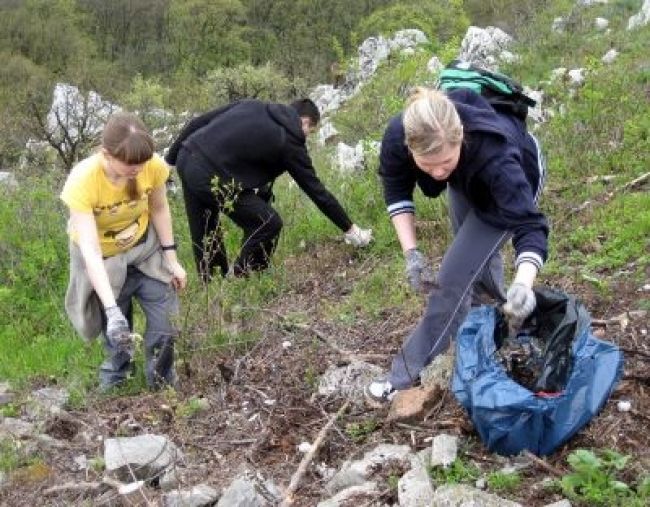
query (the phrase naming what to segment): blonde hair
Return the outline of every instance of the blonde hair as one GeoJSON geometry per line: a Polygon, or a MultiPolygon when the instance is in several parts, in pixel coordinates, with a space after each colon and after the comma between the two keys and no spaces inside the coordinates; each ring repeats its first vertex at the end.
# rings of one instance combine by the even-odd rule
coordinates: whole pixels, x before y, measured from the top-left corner
{"type": "Polygon", "coordinates": [[[438,153],[448,145],[459,145],[463,139],[463,127],[459,116],[453,103],[443,92],[422,87],[416,87],[409,97],[403,116],[406,144],[414,155],[425,155],[438,153]]]}
{"type": "MultiPolygon", "coordinates": [[[[154,140],[142,121],[134,114],[126,112],[119,112],[110,116],[103,130],[101,141],[102,147],[114,158],[128,165],[135,165],[142,164],[151,159],[154,153],[154,140]]],[[[139,196],[136,179],[128,180],[127,187],[129,198],[136,200],[139,196]]]]}

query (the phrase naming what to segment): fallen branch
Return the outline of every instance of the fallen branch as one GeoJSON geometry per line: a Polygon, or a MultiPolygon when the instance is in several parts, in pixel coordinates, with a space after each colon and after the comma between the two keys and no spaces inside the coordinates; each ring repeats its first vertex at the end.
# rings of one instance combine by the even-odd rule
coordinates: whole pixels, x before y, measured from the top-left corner
{"type": "Polygon", "coordinates": [[[86,492],[96,492],[103,486],[103,482],[88,482],[74,483],[70,482],[50,487],[43,491],[43,496],[52,496],[64,492],[73,492],[77,493],[86,492]]]}
{"type": "Polygon", "coordinates": [[[324,440],[327,434],[338,418],[343,414],[350,404],[350,400],[347,400],[331,418],[327,423],[320,431],[311,447],[310,451],[306,453],[292,477],[286,491],[280,507],[287,507],[295,501],[293,497],[302,479],[306,472],[309,465],[313,459],[324,440]]]}
{"type": "Polygon", "coordinates": [[[568,210],[564,217],[555,222],[555,228],[559,224],[563,222],[568,218],[573,215],[580,212],[596,203],[599,204],[607,203],[616,193],[620,193],[640,185],[650,179],[650,172],[648,172],[624,184],[619,186],[612,190],[594,198],[596,200],[587,200],[578,206],[568,210]]]}
{"type": "Polygon", "coordinates": [[[341,355],[345,359],[349,361],[367,359],[384,359],[388,356],[385,354],[373,354],[365,353],[357,354],[341,348],[339,345],[319,330],[305,324],[292,324],[293,327],[311,332],[322,342],[341,355]]]}
{"type": "Polygon", "coordinates": [[[562,477],[564,474],[562,471],[554,467],[528,450],[523,450],[522,454],[539,466],[549,472],[558,477],[562,477]]]}

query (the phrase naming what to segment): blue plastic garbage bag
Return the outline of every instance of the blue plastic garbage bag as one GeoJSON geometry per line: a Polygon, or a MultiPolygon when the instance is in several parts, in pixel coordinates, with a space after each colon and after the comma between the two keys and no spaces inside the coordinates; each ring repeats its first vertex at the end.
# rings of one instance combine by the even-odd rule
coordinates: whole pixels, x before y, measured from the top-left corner
{"type": "Polygon", "coordinates": [[[619,347],[596,338],[590,333],[590,317],[584,306],[573,297],[550,289],[536,289],[537,308],[525,324],[546,346],[543,370],[533,391],[527,389],[510,378],[495,353],[507,334],[507,326],[499,310],[491,306],[482,306],[471,311],[459,331],[457,338],[455,370],[452,381],[452,389],[457,399],[467,411],[482,440],[489,450],[504,455],[514,455],[526,448],[537,455],[548,455],[569,439],[598,413],[619,380],[623,366],[623,357],[619,347]],[[541,392],[549,386],[553,386],[555,393],[541,392]]]}

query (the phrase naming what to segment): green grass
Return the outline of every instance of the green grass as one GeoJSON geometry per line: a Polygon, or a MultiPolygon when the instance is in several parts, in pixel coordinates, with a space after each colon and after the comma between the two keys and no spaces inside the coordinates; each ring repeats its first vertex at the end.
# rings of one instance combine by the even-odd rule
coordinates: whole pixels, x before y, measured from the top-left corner
{"type": "MultiPolygon", "coordinates": [[[[517,27],[519,62],[502,68],[530,86],[547,80],[555,67],[588,67],[587,84],[573,96],[563,83],[543,84],[546,101],[557,113],[538,133],[548,154],[550,175],[542,206],[551,221],[551,257],[541,277],[558,275],[574,276],[581,284],[601,283],[604,294],[612,295],[608,275],[626,270],[634,262],[632,273],[625,275],[635,283],[641,281],[648,264],[649,200],[644,188],[607,194],[649,170],[650,104],[646,95],[650,82],[650,63],[644,41],[650,40],[650,26],[630,32],[625,29],[629,16],[638,12],[640,2],[621,0],[580,10],[572,0],[546,1],[527,25],[517,27]],[[568,16],[574,32],[551,33],[551,23],[556,16],[568,16]],[[599,60],[611,45],[622,53],[612,66],[604,66],[599,60]],[[596,16],[608,17],[612,31],[607,34],[597,32],[592,25],[596,16]],[[615,180],[608,186],[589,177],[614,174],[615,180]],[[571,215],[570,210],[591,199],[593,205],[571,215]]],[[[223,347],[243,347],[259,339],[257,330],[236,328],[235,323],[248,322],[288,294],[300,273],[287,271],[285,260],[302,255],[308,270],[319,270],[319,260],[304,253],[338,249],[355,273],[369,267],[363,276],[350,281],[344,297],[323,302],[318,316],[351,325],[358,319],[379,322],[386,307],[415,308],[419,302],[405,289],[402,259],[395,233],[385,211],[376,155],[369,156],[364,172],[342,176],[331,164],[334,147],[310,148],[318,174],[359,226],[373,228],[374,243],[360,252],[342,243],[342,234],[286,175],[277,180],[275,204],[285,224],[271,269],[247,280],[215,280],[209,287],[200,286],[195,272],[181,194],[170,198],[180,258],[189,273],[190,286],[181,299],[179,356],[182,361],[211,354],[223,347]]],[[[33,177],[23,177],[18,192],[0,194],[0,358],[0,378],[19,386],[51,379],[70,386],[74,404],[82,405],[87,391],[93,388],[103,353],[99,344],[86,345],[72,330],[63,311],[68,259],[65,225],[67,213],[57,197],[65,175],[52,171],[33,177]]],[[[436,78],[425,70],[431,54],[425,51],[411,58],[395,55],[380,65],[375,78],[331,118],[345,143],[380,140],[388,118],[402,109],[410,86],[432,84],[436,78]]],[[[440,257],[451,239],[444,199],[426,199],[416,190],[419,246],[432,258],[440,257]]],[[[225,244],[232,260],[238,251],[242,232],[225,218],[225,244]]],[[[436,53],[441,60],[447,62],[458,52],[458,39],[436,53]]],[[[145,389],[141,372],[117,395],[145,389]]],[[[323,275],[345,281],[348,265],[340,264],[323,275]]],[[[286,318],[309,322],[313,315],[298,315],[289,307],[286,318]]],[[[308,384],[312,374],[305,373],[308,384]]]]}
{"type": "Polygon", "coordinates": [[[521,478],[519,474],[515,472],[508,473],[500,471],[495,471],[487,475],[487,482],[488,488],[493,491],[499,493],[506,493],[515,491],[519,486],[521,482],[521,478]]]}

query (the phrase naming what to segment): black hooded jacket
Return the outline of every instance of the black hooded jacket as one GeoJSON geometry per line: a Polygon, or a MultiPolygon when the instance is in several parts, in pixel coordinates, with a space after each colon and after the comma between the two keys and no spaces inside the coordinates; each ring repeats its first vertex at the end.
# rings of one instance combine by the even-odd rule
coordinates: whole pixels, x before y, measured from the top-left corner
{"type": "Polygon", "coordinates": [[[349,230],[353,223],[336,199],[324,186],[317,176],[306,146],[306,140],[298,114],[291,106],[252,100],[246,100],[233,103],[206,113],[191,120],[171,146],[165,158],[169,164],[175,165],[178,153],[183,146],[193,152],[198,152],[210,162],[216,176],[232,178],[245,189],[261,188],[274,180],[286,170],[300,187],[326,216],[343,231],[349,230]]]}

